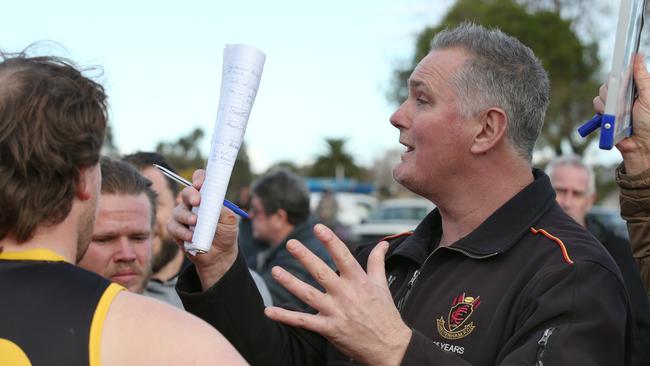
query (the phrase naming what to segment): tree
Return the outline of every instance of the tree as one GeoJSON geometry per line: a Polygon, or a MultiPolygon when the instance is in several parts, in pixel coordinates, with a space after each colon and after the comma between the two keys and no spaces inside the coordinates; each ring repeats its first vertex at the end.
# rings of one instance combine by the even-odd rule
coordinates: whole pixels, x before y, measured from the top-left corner
{"type": "Polygon", "coordinates": [[[489,27],[498,27],[505,32],[517,38],[530,47],[540,59],[549,76],[551,83],[551,100],[537,148],[551,147],[556,154],[562,153],[562,145],[567,144],[576,154],[582,154],[591,139],[581,139],[575,131],[578,125],[587,120],[593,114],[592,101],[600,84],[598,77],[600,63],[597,53],[598,49],[596,42],[584,42],[580,40],[573,29],[571,19],[561,19],[559,12],[549,8],[531,9],[512,0],[491,0],[485,1],[459,0],[449,11],[438,26],[425,28],[417,37],[416,50],[408,68],[395,70],[393,88],[388,97],[395,102],[402,102],[407,96],[406,80],[415,66],[429,51],[429,44],[434,34],[447,27],[453,27],[464,21],[471,21],[489,27]]]}
{"type": "MultiPolygon", "coordinates": [[[[180,137],[176,142],[161,142],[157,144],[156,151],[165,157],[177,170],[185,178],[190,179],[194,171],[200,168],[204,169],[206,166],[206,158],[201,151],[198,144],[205,134],[201,128],[196,128],[187,135],[180,137]]],[[[242,143],[235,161],[229,183],[227,194],[228,198],[235,199],[240,187],[249,186],[253,178],[250,166],[250,159],[248,155],[245,143],[242,143]]]]}
{"type": "Polygon", "coordinates": [[[284,161],[279,161],[273,164],[266,170],[265,174],[272,172],[279,169],[284,169],[301,176],[309,175],[310,166],[298,166],[294,161],[282,160],[284,161]]]}
{"type": "Polygon", "coordinates": [[[205,168],[206,160],[199,147],[199,143],[204,135],[203,129],[197,128],[185,136],[181,137],[176,142],[161,142],[157,144],[156,151],[165,157],[171,165],[175,167],[179,174],[190,180],[194,170],[201,168],[205,168]]]}
{"type": "Polygon", "coordinates": [[[116,158],[120,155],[117,147],[114,142],[114,137],[111,124],[109,124],[106,128],[105,136],[103,144],[101,154],[115,158],[116,158]]]}
{"type": "Polygon", "coordinates": [[[339,138],[326,138],[326,142],[328,150],[325,154],[316,157],[316,159],[309,172],[312,177],[339,177],[342,173],[343,177],[361,179],[365,178],[365,171],[356,165],[352,156],[345,151],[344,147],[346,140],[339,138]]]}
{"type": "Polygon", "coordinates": [[[253,179],[253,175],[250,166],[250,159],[247,152],[246,144],[242,141],[233,169],[229,183],[226,197],[231,200],[239,200],[238,193],[242,187],[250,186],[253,179]]]}

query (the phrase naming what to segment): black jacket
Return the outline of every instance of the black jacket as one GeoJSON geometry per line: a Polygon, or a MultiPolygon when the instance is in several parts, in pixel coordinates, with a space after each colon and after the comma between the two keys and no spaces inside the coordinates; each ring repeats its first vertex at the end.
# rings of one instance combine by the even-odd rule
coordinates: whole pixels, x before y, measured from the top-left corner
{"type": "Polygon", "coordinates": [[[283,305],[291,305],[295,307],[306,307],[305,304],[273,279],[271,272],[272,268],[276,266],[280,266],[297,278],[317,288],[322,289],[318,283],[310,276],[308,272],[287,250],[285,244],[290,239],[297,239],[310,250],[330,266],[334,269],[334,264],[330,255],[318,240],[312,230],[314,223],[311,219],[296,226],[288,236],[282,240],[282,244],[272,247],[267,247],[265,250],[258,252],[254,269],[261,275],[268,287],[272,297],[274,304],[283,305]]]}
{"type": "Polygon", "coordinates": [[[639,270],[634,260],[629,241],[625,238],[618,235],[608,227],[597,221],[587,217],[586,225],[588,230],[600,241],[619,267],[629,295],[630,303],[634,319],[634,334],[632,355],[631,360],[631,365],[636,366],[650,365],[650,301],[646,294],[645,288],[641,279],[639,270]]]}
{"type": "MultiPolygon", "coordinates": [[[[438,247],[441,231],[441,219],[437,209],[428,215],[412,234],[392,238],[386,261],[386,272],[391,292],[404,320],[414,331],[403,361],[403,365],[532,365],[541,359],[544,365],[623,365],[629,363],[629,345],[631,341],[631,316],[626,292],[617,266],[596,239],[566,215],[555,201],[555,194],[546,175],[535,170],[536,180],[505,204],[469,235],[448,247],[438,247]]],[[[341,365],[354,363],[316,334],[274,323],[263,316],[261,302],[248,275],[243,259],[239,258],[227,274],[208,291],[201,293],[200,283],[193,269],[183,274],[177,287],[186,309],[209,322],[224,334],[252,365],[341,365]]],[[[363,247],[357,254],[357,258],[364,267],[371,247],[363,247]]]]}

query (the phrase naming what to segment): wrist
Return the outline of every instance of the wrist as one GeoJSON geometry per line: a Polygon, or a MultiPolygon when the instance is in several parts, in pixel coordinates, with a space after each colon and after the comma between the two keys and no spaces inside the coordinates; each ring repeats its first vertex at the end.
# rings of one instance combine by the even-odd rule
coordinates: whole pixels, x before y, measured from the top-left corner
{"type": "Polygon", "coordinates": [[[412,330],[405,325],[398,333],[394,335],[395,342],[385,349],[389,351],[378,364],[389,366],[396,366],[401,365],[412,336],[412,330]]]}
{"type": "Polygon", "coordinates": [[[637,175],[649,169],[650,169],[650,155],[643,152],[636,151],[634,152],[622,152],[623,161],[625,169],[625,173],[628,175],[637,175]]]}
{"type": "Polygon", "coordinates": [[[202,291],[206,291],[217,283],[229,270],[237,259],[238,253],[237,246],[234,246],[233,250],[226,252],[219,252],[214,260],[208,263],[195,263],[197,273],[201,283],[202,291]]]}

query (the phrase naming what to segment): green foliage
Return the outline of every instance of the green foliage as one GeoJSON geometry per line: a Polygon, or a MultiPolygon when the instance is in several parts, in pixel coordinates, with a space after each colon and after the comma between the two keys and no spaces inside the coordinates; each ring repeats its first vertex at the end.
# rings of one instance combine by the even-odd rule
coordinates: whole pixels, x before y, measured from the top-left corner
{"type": "Polygon", "coordinates": [[[253,177],[250,166],[250,159],[247,152],[246,144],[243,141],[237,156],[229,183],[226,197],[231,200],[236,200],[240,188],[248,186],[252,183],[253,177]]]}
{"type": "Polygon", "coordinates": [[[520,40],[534,51],[549,74],[551,85],[551,102],[547,111],[545,124],[536,148],[550,147],[559,155],[564,140],[576,154],[582,154],[589,140],[580,138],[575,131],[578,125],[592,116],[593,110],[591,102],[599,88],[598,71],[601,65],[597,55],[597,46],[595,42],[588,43],[581,41],[573,30],[571,20],[562,19],[559,14],[559,10],[530,10],[512,0],[458,0],[443,19],[440,25],[424,29],[419,35],[416,42],[416,50],[408,68],[395,70],[393,88],[389,93],[389,99],[400,104],[408,95],[406,82],[416,64],[428,53],[431,40],[436,33],[448,27],[453,27],[464,21],[471,21],[489,27],[497,27],[520,40]]]}
{"type": "Polygon", "coordinates": [[[285,161],[280,161],[275,163],[268,168],[264,174],[266,174],[279,169],[284,169],[301,176],[307,176],[310,168],[309,166],[300,166],[293,161],[289,161],[283,160],[285,161]]]}
{"type": "MultiPolygon", "coordinates": [[[[204,137],[204,132],[201,128],[197,128],[185,136],[180,137],[177,141],[171,142],[159,142],[155,150],[162,155],[176,168],[180,175],[190,180],[195,169],[206,168],[206,158],[202,153],[199,147],[201,139],[204,137]]],[[[227,198],[234,199],[241,187],[250,185],[253,178],[250,166],[250,161],[245,144],[246,143],[242,143],[234,165],[227,192],[227,198]]]]}
{"type": "Polygon", "coordinates": [[[345,151],[344,147],[346,140],[338,138],[326,138],[327,150],[325,154],[317,156],[315,162],[308,171],[309,175],[313,177],[337,177],[337,170],[347,178],[354,178],[359,180],[363,180],[365,173],[364,169],[356,165],[352,156],[345,151]]]}
{"type": "Polygon", "coordinates": [[[157,144],[156,151],[165,157],[177,170],[185,178],[190,179],[194,170],[201,168],[205,168],[206,163],[206,159],[203,155],[199,147],[199,143],[204,135],[203,129],[197,128],[185,136],[180,137],[177,141],[171,142],[161,142],[157,144]]]}
{"type": "Polygon", "coordinates": [[[106,128],[105,136],[103,144],[101,154],[115,158],[119,157],[119,151],[117,147],[114,142],[114,137],[112,129],[112,125],[108,124],[106,128]]]}

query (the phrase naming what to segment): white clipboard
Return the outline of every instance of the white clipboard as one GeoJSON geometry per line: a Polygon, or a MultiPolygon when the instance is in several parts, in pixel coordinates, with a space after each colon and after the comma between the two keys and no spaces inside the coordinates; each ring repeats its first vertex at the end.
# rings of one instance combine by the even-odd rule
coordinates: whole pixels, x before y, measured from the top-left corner
{"type": "Polygon", "coordinates": [[[578,129],[579,134],[584,137],[600,127],[600,136],[599,145],[601,149],[609,150],[624,138],[629,137],[632,133],[632,108],[636,91],[633,78],[633,65],[634,57],[638,50],[643,22],[645,7],[645,0],[621,0],[615,44],[611,70],[607,82],[608,92],[603,115],[597,115],[578,129]]]}

